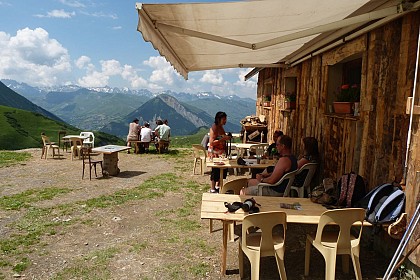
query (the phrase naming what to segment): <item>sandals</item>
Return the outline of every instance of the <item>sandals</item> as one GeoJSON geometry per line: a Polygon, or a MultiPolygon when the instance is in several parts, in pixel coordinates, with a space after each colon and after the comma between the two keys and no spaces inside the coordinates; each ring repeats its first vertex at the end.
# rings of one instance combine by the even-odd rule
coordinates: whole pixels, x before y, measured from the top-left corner
{"type": "Polygon", "coordinates": [[[219,193],[219,189],[211,189],[210,188],[209,193],[219,193]]]}

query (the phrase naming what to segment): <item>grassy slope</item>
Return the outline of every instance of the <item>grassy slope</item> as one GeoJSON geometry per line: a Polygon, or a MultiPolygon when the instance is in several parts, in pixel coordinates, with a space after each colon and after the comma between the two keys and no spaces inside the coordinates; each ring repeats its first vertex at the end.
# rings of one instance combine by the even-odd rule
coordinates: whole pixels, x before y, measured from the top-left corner
{"type": "Polygon", "coordinates": [[[192,144],[200,144],[203,138],[203,136],[209,132],[209,128],[201,127],[196,133],[192,135],[182,136],[171,137],[171,147],[186,147],[190,148],[192,144]]]}
{"type": "MultiPolygon", "coordinates": [[[[52,141],[58,141],[58,131],[63,130],[67,131],[67,134],[79,134],[80,130],[70,125],[52,120],[45,117],[40,114],[14,108],[4,106],[0,106],[0,129],[1,133],[0,142],[0,149],[7,150],[13,150],[36,147],[40,147],[42,142],[40,136],[41,132],[45,132],[46,135],[50,136],[52,141]]],[[[124,142],[120,138],[102,133],[95,132],[95,142],[101,145],[109,143],[118,144],[123,144],[124,142]]]]}

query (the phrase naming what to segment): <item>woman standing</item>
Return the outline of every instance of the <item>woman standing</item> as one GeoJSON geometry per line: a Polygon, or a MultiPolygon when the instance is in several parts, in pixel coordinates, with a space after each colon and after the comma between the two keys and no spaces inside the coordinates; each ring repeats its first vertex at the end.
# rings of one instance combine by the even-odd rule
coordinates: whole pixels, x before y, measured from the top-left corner
{"type": "MultiPolygon", "coordinates": [[[[232,137],[226,135],[225,131],[223,126],[227,123],[227,113],[218,111],[216,114],[214,123],[210,129],[209,144],[208,151],[210,159],[215,156],[219,156],[226,153],[226,140],[228,140],[232,137]]],[[[217,193],[219,190],[218,186],[220,177],[220,169],[216,168],[212,168],[210,179],[211,181],[211,186],[210,193],[217,193]]],[[[226,170],[224,170],[223,178],[226,178],[226,170]]]]}

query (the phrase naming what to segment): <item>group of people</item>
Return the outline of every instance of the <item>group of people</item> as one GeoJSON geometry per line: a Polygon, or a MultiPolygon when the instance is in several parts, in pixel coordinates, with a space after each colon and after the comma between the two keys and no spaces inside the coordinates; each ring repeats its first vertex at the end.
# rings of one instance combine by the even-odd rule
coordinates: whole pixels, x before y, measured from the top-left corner
{"type": "MultiPolygon", "coordinates": [[[[298,158],[292,154],[292,139],[289,135],[284,135],[282,131],[274,131],[273,138],[274,143],[269,146],[267,150],[268,155],[278,157],[277,163],[273,166],[268,167],[263,172],[256,174],[256,178],[248,179],[248,183],[241,191],[242,195],[258,195],[258,184],[261,183],[275,184],[287,173],[297,170],[307,163],[313,162],[317,162],[319,159],[318,142],[316,138],[312,137],[306,137],[302,139],[301,144],[302,154],[298,158]]],[[[210,129],[210,133],[208,148],[209,157],[218,156],[225,152],[226,142],[232,137],[228,135],[227,136],[223,126],[227,123],[227,116],[225,112],[218,112],[215,117],[214,123],[210,129]]],[[[211,182],[210,193],[218,193],[219,186],[220,168],[212,168],[210,178],[211,182]]],[[[287,183],[263,189],[263,195],[268,196],[282,196],[287,185],[287,183]]],[[[226,178],[226,173],[223,173],[223,178],[226,178]]],[[[222,170],[226,172],[226,168],[222,170]]]]}
{"type": "Polygon", "coordinates": [[[159,142],[164,141],[169,143],[170,139],[170,128],[168,124],[168,119],[162,120],[156,120],[156,127],[153,131],[150,127],[150,123],[146,122],[142,125],[144,126],[139,125],[139,119],[135,118],[129,125],[129,132],[127,136],[127,146],[130,146],[132,141],[141,141],[144,146],[145,152],[149,152],[149,144],[153,141],[157,149],[159,142]]]}

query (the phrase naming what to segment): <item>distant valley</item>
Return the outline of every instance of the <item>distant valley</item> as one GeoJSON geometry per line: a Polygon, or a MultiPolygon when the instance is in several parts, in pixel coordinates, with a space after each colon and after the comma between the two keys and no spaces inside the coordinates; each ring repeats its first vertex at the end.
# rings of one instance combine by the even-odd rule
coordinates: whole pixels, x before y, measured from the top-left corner
{"type": "Polygon", "coordinates": [[[223,97],[207,92],[194,94],[166,91],[157,93],[153,93],[147,90],[134,90],[104,87],[100,88],[84,88],[76,86],[67,86],[51,88],[40,88],[31,86],[11,80],[1,80],[5,85],[42,108],[50,112],[55,116],[76,127],[86,130],[96,130],[123,137],[127,134],[128,124],[133,118],[139,118],[141,122],[148,121],[154,127],[154,121],[160,118],[169,120],[173,135],[181,135],[194,134],[201,126],[210,126],[217,111],[225,111],[228,116],[228,122],[224,129],[235,132],[240,130],[240,120],[246,116],[255,114],[255,100],[233,96],[223,97]]]}

